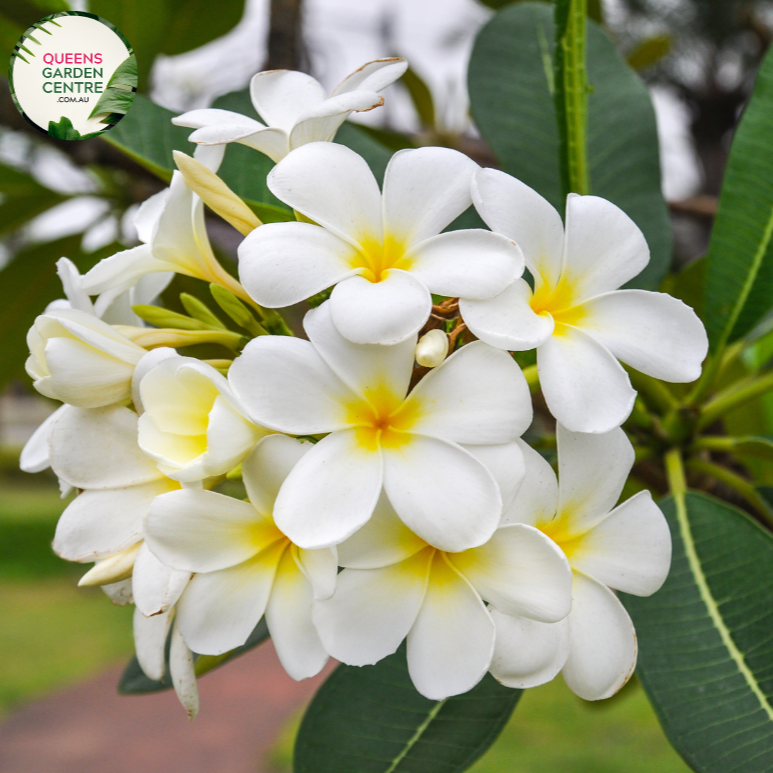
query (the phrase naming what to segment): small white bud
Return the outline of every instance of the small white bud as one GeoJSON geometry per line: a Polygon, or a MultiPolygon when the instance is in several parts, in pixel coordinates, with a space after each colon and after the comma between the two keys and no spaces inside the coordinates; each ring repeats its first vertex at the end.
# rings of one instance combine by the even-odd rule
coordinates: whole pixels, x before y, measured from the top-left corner
{"type": "Polygon", "coordinates": [[[79,580],[78,586],[97,586],[113,584],[131,577],[136,557],[142,543],[139,542],[99,562],[79,580]]]}
{"type": "Polygon", "coordinates": [[[418,364],[425,367],[433,368],[439,366],[447,356],[449,348],[449,340],[446,333],[438,329],[434,329],[422,336],[416,347],[415,354],[415,358],[418,364]]]}

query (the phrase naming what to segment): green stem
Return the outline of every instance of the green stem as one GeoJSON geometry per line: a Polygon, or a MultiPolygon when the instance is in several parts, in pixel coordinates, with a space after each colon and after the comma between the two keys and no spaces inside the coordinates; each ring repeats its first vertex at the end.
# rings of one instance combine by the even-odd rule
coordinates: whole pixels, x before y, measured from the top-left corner
{"type": "Polygon", "coordinates": [[[720,417],[735,408],[768,392],[773,390],[773,372],[765,375],[744,380],[740,385],[737,383],[720,393],[704,406],[696,428],[700,429],[710,425],[720,417]]]}
{"type": "Polygon", "coordinates": [[[687,462],[688,468],[695,472],[705,474],[725,484],[734,490],[753,507],[769,526],[773,526],[773,518],[765,502],[755,489],[753,485],[739,475],[719,465],[704,460],[692,459],[687,462]]]}
{"type": "Polygon", "coordinates": [[[586,140],[587,110],[587,85],[585,55],[587,0],[557,0],[555,14],[556,26],[555,95],[560,142],[560,156],[563,188],[566,194],[572,192],[584,195],[590,193],[586,140]]]}
{"type": "Polygon", "coordinates": [[[673,496],[678,499],[682,499],[687,491],[687,487],[682,458],[680,450],[676,448],[672,448],[666,453],[665,458],[666,473],[669,484],[669,488],[673,496]]]}
{"type": "Polygon", "coordinates": [[[663,415],[667,414],[678,407],[678,401],[672,392],[667,388],[663,382],[631,369],[628,372],[632,385],[636,391],[642,394],[648,404],[656,409],[663,415]]]}

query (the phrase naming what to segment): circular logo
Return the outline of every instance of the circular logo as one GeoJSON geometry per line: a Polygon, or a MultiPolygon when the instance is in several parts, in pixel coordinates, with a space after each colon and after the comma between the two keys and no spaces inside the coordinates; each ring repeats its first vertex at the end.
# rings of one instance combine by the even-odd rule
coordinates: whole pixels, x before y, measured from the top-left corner
{"type": "Polygon", "coordinates": [[[21,38],[12,53],[9,71],[9,81],[14,102],[23,116],[37,128],[57,139],[76,140],[98,136],[121,120],[131,106],[137,86],[137,66],[133,50],[122,34],[109,22],[92,14],[80,12],[62,12],[45,17],[28,29],[21,38]]]}

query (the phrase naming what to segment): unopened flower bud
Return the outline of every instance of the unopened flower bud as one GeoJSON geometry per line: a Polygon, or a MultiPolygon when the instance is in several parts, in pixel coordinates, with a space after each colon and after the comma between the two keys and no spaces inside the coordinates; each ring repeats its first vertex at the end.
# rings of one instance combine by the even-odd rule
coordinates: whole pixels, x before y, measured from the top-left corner
{"type": "Polygon", "coordinates": [[[99,562],[79,580],[78,586],[97,586],[113,584],[131,577],[136,557],[142,543],[139,542],[99,562]]]}
{"type": "Polygon", "coordinates": [[[418,364],[425,367],[432,368],[439,366],[447,356],[449,348],[449,341],[446,333],[438,329],[434,329],[422,336],[417,345],[415,352],[415,358],[418,364]]]}
{"type": "Polygon", "coordinates": [[[113,327],[92,315],[75,309],[50,310],[37,318],[27,337],[30,353],[26,366],[27,373],[34,379],[34,387],[44,395],[82,408],[94,408],[124,401],[130,397],[132,376],[136,365],[147,353],[145,349],[128,339],[113,327]]]}

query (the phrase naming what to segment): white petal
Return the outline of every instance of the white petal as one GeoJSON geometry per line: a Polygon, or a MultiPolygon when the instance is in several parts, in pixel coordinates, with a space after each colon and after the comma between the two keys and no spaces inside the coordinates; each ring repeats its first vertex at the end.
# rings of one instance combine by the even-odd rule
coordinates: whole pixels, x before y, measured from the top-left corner
{"type": "Polygon", "coordinates": [[[252,79],[250,85],[251,98],[256,110],[269,126],[282,128],[289,132],[300,113],[325,100],[325,93],[320,83],[310,76],[301,72],[286,70],[274,70],[257,73],[252,79]]]}
{"type": "Polygon", "coordinates": [[[124,606],[133,603],[132,584],[132,578],[115,583],[99,586],[104,594],[108,596],[112,603],[119,606],[124,606]]]}
{"type": "Polygon", "coordinates": [[[115,358],[79,341],[63,338],[51,338],[45,346],[46,358],[51,374],[50,387],[59,399],[72,405],[85,408],[96,408],[124,401],[130,397],[134,365],[115,358]]]}
{"type": "Polygon", "coordinates": [[[77,496],[64,512],[58,522],[54,542],[54,551],[66,560],[83,562],[99,560],[129,547],[141,539],[143,518],[156,496],[169,492],[176,484],[164,479],[127,488],[98,491],[85,491],[77,496]]]}
{"type": "Polygon", "coordinates": [[[558,512],[568,534],[582,534],[604,519],[617,502],[635,459],[634,450],[624,431],[618,428],[601,435],[569,432],[564,426],[557,426],[559,492],[558,512]]]}
{"type": "Polygon", "coordinates": [[[405,443],[397,447],[383,449],[384,463],[384,488],[395,510],[406,525],[428,543],[443,550],[458,551],[483,544],[489,539],[497,527],[502,511],[501,496],[494,477],[480,461],[459,446],[434,438],[411,434],[405,443]]]}
{"type": "Polygon", "coordinates": [[[482,342],[474,342],[464,346],[421,380],[407,398],[400,412],[417,417],[410,426],[410,431],[470,445],[499,444],[513,441],[525,431],[531,423],[533,414],[529,389],[522,372],[511,356],[482,342]]]}
{"type": "Polygon", "coordinates": [[[393,345],[404,341],[414,336],[427,320],[431,312],[432,300],[428,289],[410,273],[399,269],[389,269],[381,281],[372,282],[361,276],[352,276],[336,285],[330,299],[332,317],[336,327],[345,338],[357,344],[380,344],[393,345]]]}
{"type": "Polygon", "coordinates": [[[478,165],[466,155],[448,148],[426,147],[418,149],[401,150],[393,155],[385,172],[383,199],[385,232],[392,238],[408,248],[438,234],[471,205],[470,183],[478,165]]]}
{"type": "Polygon", "coordinates": [[[525,470],[523,481],[510,507],[506,509],[500,524],[521,523],[533,526],[551,521],[556,514],[558,499],[558,485],[555,473],[545,458],[519,438],[517,442],[523,455],[525,470]]]}
{"type": "Polygon", "coordinates": [[[67,258],[63,257],[56,262],[57,273],[62,283],[63,289],[71,307],[89,313],[94,313],[93,305],[88,294],[82,289],[80,272],[73,262],[67,258]]]}
{"type": "Polygon", "coordinates": [[[442,700],[450,696],[467,692],[482,679],[489,667],[493,653],[495,634],[494,624],[485,606],[471,585],[450,565],[442,554],[435,553],[426,594],[417,618],[407,637],[407,656],[409,673],[415,686],[420,693],[431,700],[442,700]]]}
{"type": "Polygon", "coordinates": [[[524,253],[526,264],[532,273],[537,275],[538,280],[552,286],[557,283],[561,268],[564,230],[560,214],[549,202],[532,189],[520,181],[500,171],[492,169],[482,169],[477,172],[473,181],[472,194],[476,209],[492,231],[503,234],[517,243],[524,253]]]}
{"type": "Polygon", "coordinates": [[[469,329],[480,339],[495,347],[512,351],[524,351],[537,347],[551,336],[555,327],[553,317],[548,314],[541,315],[535,314],[530,305],[532,290],[524,280],[517,280],[495,297],[483,300],[460,299],[460,312],[469,329]]]}
{"type": "Polygon", "coordinates": [[[592,297],[618,288],[639,274],[649,262],[650,254],[645,238],[636,224],[619,208],[607,200],[598,197],[569,194],[566,206],[566,232],[563,263],[562,280],[570,282],[574,290],[574,297],[580,299],[592,297]]]}
{"type": "Polygon", "coordinates": [[[242,474],[248,497],[254,508],[266,518],[271,519],[276,499],[282,484],[292,469],[305,454],[313,448],[313,444],[296,440],[283,435],[269,435],[261,441],[242,463],[242,474]]]}
{"type": "Polygon", "coordinates": [[[182,489],[157,498],[148,512],[145,522],[145,538],[149,548],[163,564],[181,571],[211,572],[236,565],[253,557],[261,550],[282,538],[273,524],[262,517],[249,503],[209,491],[189,489],[182,489]]]}
{"type": "Polygon", "coordinates": [[[225,131],[232,130],[235,136],[240,136],[248,132],[253,132],[264,127],[262,124],[247,116],[231,111],[213,108],[192,110],[172,118],[172,124],[197,129],[208,127],[216,127],[221,128],[225,131]]]}
{"type": "Polygon", "coordinates": [[[440,234],[417,244],[405,257],[411,263],[410,272],[433,293],[448,296],[460,296],[466,299],[489,299],[497,295],[522,275],[524,264],[523,256],[518,246],[508,238],[482,229],[469,229],[440,234]]]}
{"type": "Polygon", "coordinates": [[[220,571],[194,575],[177,605],[178,614],[177,624],[190,648],[201,654],[218,655],[243,645],[263,615],[267,605],[278,564],[287,545],[286,541],[280,541],[244,563],[220,571]]]}
{"type": "Polygon", "coordinates": [[[381,490],[383,477],[383,466],[379,449],[373,449],[359,441],[358,430],[344,430],[327,436],[299,461],[285,481],[276,500],[274,515],[277,526],[298,546],[307,549],[328,547],[341,542],[352,534],[371,517],[381,490]]]}
{"type": "Polygon", "coordinates": [[[159,347],[148,352],[140,361],[135,368],[132,378],[132,385],[131,389],[132,397],[132,401],[137,411],[140,415],[144,412],[144,408],[141,397],[140,384],[144,377],[163,360],[178,356],[174,349],[167,347],[159,347]]]}
{"type": "Polygon", "coordinates": [[[143,615],[139,608],[135,608],[133,619],[133,632],[136,656],[141,668],[148,678],[161,681],[165,674],[165,647],[171,619],[170,614],[166,613],[150,617],[143,615]]]}
{"type": "Polygon", "coordinates": [[[291,434],[303,435],[334,431],[351,425],[349,406],[356,406],[361,400],[329,368],[311,343],[295,338],[275,336],[262,336],[251,341],[236,360],[229,371],[229,381],[235,392],[248,409],[253,420],[266,427],[291,434]]]}
{"type": "Polygon", "coordinates": [[[270,308],[283,307],[300,302],[355,274],[353,263],[359,254],[353,246],[327,230],[308,223],[291,222],[287,223],[269,223],[253,230],[239,246],[239,276],[246,290],[260,305],[270,308]]]}
{"type": "Polygon", "coordinates": [[[72,486],[82,489],[110,489],[126,487],[159,479],[163,477],[154,464],[140,449],[137,442],[137,416],[130,410],[120,405],[88,410],[68,406],[58,416],[51,429],[50,439],[52,468],[57,475],[72,486]]]}
{"type": "Polygon", "coordinates": [[[173,271],[176,267],[172,264],[153,256],[150,245],[142,244],[138,246],[118,253],[101,261],[82,277],[82,288],[91,295],[96,295],[114,289],[118,292],[122,292],[134,286],[145,273],[173,271]]]}
{"type": "MultiPolygon", "coordinates": [[[[190,142],[203,143],[212,146],[234,142],[240,142],[247,138],[251,139],[255,136],[267,131],[273,133],[277,130],[268,129],[258,121],[227,111],[217,111],[235,117],[230,120],[218,120],[197,129],[188,138],[190,142]]],[[[215,111],[206,110],[207,113],[214,113],[215,111]]],[[[193,112],[206,112],[202,110],[193,112]]]]}
{"type": "Polygon", "coordinates": [[[371,519],[349,538],[338,546],[338,560],[341,566],[358,569],[375,569],[398,563],[417,553],[426,547],[427,543],[410,530],[398,517],[384,492],[382,492],[371,519]]]}
{"type": "Polygon", "coordinates": [[[525,444],[520,439],[510,443],[493,445],[469,445],[463,447],[485,465],[494,477],[499,487],[503,503],[503,513],[511,507],[524,479],[526,470],[522,448],[525,444]]]}
{"type": "Polygon", "coordinates": [[[534,528],[523,524],[513,524],[499,528],[490,541],[480,547],[447,556],[452,564],[466,577],[483,599],[507,614],[521,615],[544,622],[551,623],[562,619],[570,612],[572,573],[564,554],[553,541],[534,528]]]}
{"type": "Polygon", "coordinates": [[[286,550],[278,567],[265,613],[266,621],[279,659],[287,673],[295,680],[306,679],[319,673],[329,658],[321,642],[311,618],[313,595],[311,586],[296,564],[291,550],[286,550]]]}
{"type": "Polygon", "coordinates": [[[338,570],[337,549],[334,547],[311,550],[297,549],[296,563],[312,589],[314,598],[319,599],[329,598],[334,594],[338,570]]]}
{"type": "Polygon", "coordinates": [[[368,62],[347,76],[332,92],[331,96],[359,89],[366,89],[374,91],[381,91],[402,76],[408,68],[408,64],[403,58],[394,58],[379,59],[368,62]]]}
{"type": "Polygon", "coordinates": [[[408,390],[413,371],[415,338],[410,338],[401,343],[388,346],[374,345],[357,345],[344,338],[333,323],[330,303],[326,302],[317,308],[309,311],[304,318],[304,328],[311,342],[330,368],[355,392],[369,400],[373,404],[379,406],[386,400],[394,400],[397,404],[403,400],[408,390]]]}
{"type": "Polygon", "coordinates": [[[202,164],[214,173],[217,173],[225,155],[225,147],[208,147],[200,145],[195,148],[193,158],[202,164]]]}
{"type": "Polygon", "coordinates": [[[584,315],[580,326],[609,350],[616,357],[637,370],[659,379],[671,382],[692,382],[700,376],[702,363],[708,351],[708,340],[703,324],[692,309],[681,301],[666,294],[636,290],[621,290],[596,297],[583,304],[584,315]]]}
{"type": "Polygon", "coordinates": [[[150,617],[165,613],[176,603],[191,577],[189,572],[181,572],[164,566],[151,552],[145,543],[140,549],[135,561],[132,578],[134,600],[138,610],[145,616],[150,617]]]}
{"type": "Polygon", "coordinates": [[[621,425],[628,417],[633,407],[636,395],[624,370],[609,351],[581,330],[562,325],[560,333],[555,333],[537,349],[537,361],[541,387],[550,411],[559,422],[575,432],[603,433],[621,425]]]}
{"type": "Polygon", "coordinates": [[[311,142],[324,141],[332,141],[336,132],[352,111],[367,111],[383,104],[384,98],[375,92],[359,90],[332,97],[310,109],[306,110],[297,118],[297,122],[290,133],[289,145],[291,150],[311,142]]]}
{"type": "Polygon", "coordinates": [[[364,159],[348,148],[333,143],[315,142],[298,148],[276,165],[267,178],[268,187],[278,198],[316,223],[353,244],[361,246],[360,241],[380,243],[382,238],[381,197],[377,182],[364,159]]]}
{"type": "Polygon", "coordinates": [[[183,638],[178,626],[175,625],[172,631],[170,654],[170,670],[174,689],[179,700],[191,720],[197,715],[199,708],[199,697],[192,653],[183,638]]]}
{"type": "Polygon", "coordinates": [[[614,695],[628,681],[635,667],[637,655],[637,644],[633,625],[627,613],[611,590],[575,571],[573,587],[573,607],[569,617],[570,639],[570,652],[562,673],[565,682],[575,693],[586,700],[600,700],[614,695]]]}
{"type": "Polygon", "coordinates": [[[154,232],[164,207],[169,194],[169,188],[164,188],[141,203],[133,219],[133,223],[140,241],[146,244],[150,243],[154,232]]]}
{"type": "Polygon", "coordinates": [[[395,652],[415,621],[425,595],[430,564],[434,551],[427,549],[399,563],[377,569],[346,569],[339,575],[336,593],[331,599],[314,602],[313,619],[326,650],[335,658],[350,665],[370,665],[395,652]]]}
{"type": "Polygon", "coordinates": [[[650,492],[642,491],[619,506],[582,538],[572,552],[572,566],[602,583],[618,590],[641,596],[649,596],[659,589],[668,575],[671,559],[671,539],[668,525],[660,509],[652,500],[650,492]]]}
{"type": "Polygon", "coordinates": [[[506,686],[521,689],[533,687],[549,682],[560,672],[567,659],[570,645],[568,619],[554,623],[543,623],[524,617],[507,615],[490,606],[489,610],[496,627],[496,641],[490,671],[497,680],[506,686]]]}
{"type": "Polygon", "coordinates": [[[189,136],[190,141],[200,143],[199,147],[206,146],[216,146],[222,143],[237,142],[252,148],[266,155],[276,162],[282,158],[289,152],[288,139],[287,133],[281,129],[263,127],[258,121],[252,121],[251,124],[239,123],[228,126],[215,125],[199,129],[189,136]]]}
{"type": "Polygon", "coordinates": [[[50,465],[50,459],[49,438],[53,425],[68,408],[65,406],[61,406],[42,422],[27,442],[21,452],[19,465],[21,470],[28,473],[35,473],[47,469],[50,465]]]}

